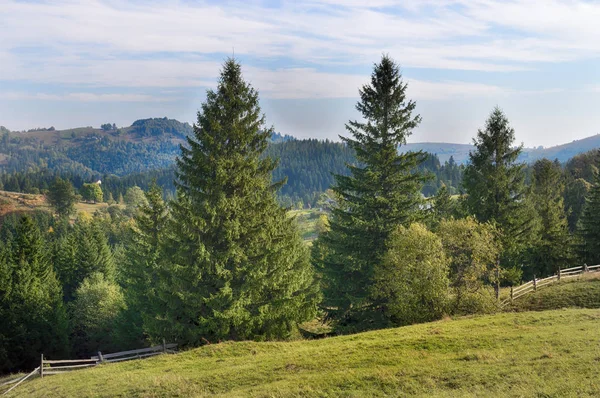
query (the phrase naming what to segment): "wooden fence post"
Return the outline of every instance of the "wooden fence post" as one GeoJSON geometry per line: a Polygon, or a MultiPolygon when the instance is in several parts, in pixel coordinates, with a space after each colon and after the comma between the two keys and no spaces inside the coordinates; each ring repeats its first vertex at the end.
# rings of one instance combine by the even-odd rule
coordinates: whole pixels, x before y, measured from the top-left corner
{"type": "Polygon", "coordinates": [[[512,302],[513,300],[513,287],[511,284],[510,291],[510,298],[512,302]]]}
{"type": "Polygon", "coordinates": [[[557,276],[557,280],[560,281],[561,279],[561,269],[559,268],[557,276]]]}
{"type": "Polygon", "coordinates": [[[44,357],[42,352],[41,356],[40,369],[40,377],[43,378],[43,373],[44,361],[44,357]]]}
{"type": "Polygon", "coordinates": [[[162,342],[163,353],[166,353],[166,343],[164,338],[163,337],[162,342]]]}
{"type": "Polygon", "coordinates": [[[589,271],[588,267],[586,263],[584,263],[583,270],[584,273],[590,272],[589,271]]]}
{"type": "Polygon", "coordinates": [[[101,352],[99,350],[98,353],[98,358],[100,363],[104,362],[104,360],[101,352]]]}
{"type": "Polygon", "coordinates": [[[537,289],[537,280],[534,274],[533,281],[533,288],[535,292],[537,289]]]}

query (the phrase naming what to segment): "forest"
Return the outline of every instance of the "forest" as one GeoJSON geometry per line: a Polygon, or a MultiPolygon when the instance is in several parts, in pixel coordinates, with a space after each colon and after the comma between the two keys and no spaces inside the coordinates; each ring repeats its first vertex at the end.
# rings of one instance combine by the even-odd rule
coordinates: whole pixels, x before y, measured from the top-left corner
{"type": "MultiPolygon", "coordinates": [[[[287,138],[266,127],[257,92],[243,77],[241,64],[231,58],[223,64],[218,84],[201,105],[196,122],[183,137],[181,145],[159,137],[170,125],[168,121],[137,124],[135,134],[153,141],[132,142],[89,138],[89,144],[58,149],[4,130],[0,144],[0,153],[9,153],[0,180],[2,190],[45,194],[54,211],[3,212],[0,234],[0,373],[32,369],[41,352],[52,358],[86,357],[101,349],[107,352],[142,347],[166,340],[188,348],[225,340],[282,340],[300,337],[306,322],[321,322],[335,335],[431,321],[447,316],[497,312],[500,289],[533,278],[546,276],[571,265],[600,264],[600,152],[594,151],[576,156],[564,164],[549,158],[527,165],[518,160],[523,148],[515,144],[515,132],[507,115],[499,108],[492,109],[480,130],[473,133],[474,148],[467,163],[459,165],[451,158],[442,164],[434,154],[398,151],[421,122],[396,62],[385,55],[373,68],[370,83],[360,88],[357,108],[364,120],[350,120],[341,143],[287,138]],[[290,207],[315,207],[326,196],[318,238],[309,246],[301,239],[296,218],[288,216],[290,207]],[[74,212],[76,202],[108,202],[108,206],[93,214],[74,212]]],[[[109,122],[105,129],[121,135],[109,122]]]]}

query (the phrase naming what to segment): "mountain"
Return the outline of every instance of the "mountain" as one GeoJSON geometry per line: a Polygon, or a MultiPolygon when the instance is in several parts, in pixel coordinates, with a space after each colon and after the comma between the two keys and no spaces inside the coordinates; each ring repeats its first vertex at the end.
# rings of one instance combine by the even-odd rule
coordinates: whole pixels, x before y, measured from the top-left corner
{"type": "Polygon", "coordinates": [[[400,152],[418,151],[422,151],[437,155],[441,163],[447,162],[452,155],[456,163],[463,164],[467,162],[469,158],[469,152],[474,149],[473,145],[467,144],[445,143],[431,143],[426,142],[422,143],[408,143],[400,148],[400,152]]]}
{"type": "MultiPolygon", "coordinates": [[[[546,158],[552,160],[557,159],[563,164],[573,157],[579,154],[584,153],[596,148],[600,148],[600,134],[599,134],[579,140],[575,140],[570,143],[560,145],[547,148],[540,147],[536,148],[524,148],[519,160],[528,163],[532,163],[539,159],[546,158]]],[[[411,143],[404,145],[399,149],[403,152],[423,150],[422,151],[437,155],[442,163],[447,162],[451,155],[457,163],[464,164],[468,162],[469,158],[469,152],[475,148],[470,144],[442,143],[426,143],[411,143]]]]}

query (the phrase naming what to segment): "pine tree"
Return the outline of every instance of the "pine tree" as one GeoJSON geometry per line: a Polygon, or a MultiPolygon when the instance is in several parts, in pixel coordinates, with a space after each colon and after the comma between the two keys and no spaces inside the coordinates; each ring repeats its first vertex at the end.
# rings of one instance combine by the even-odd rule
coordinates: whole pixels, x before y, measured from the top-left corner
{"type": "Polygon", "coordinates": [[[432,210],[432,224],[436,227],[443,219],[449,219],[454,216],[456,207],[456,205],[451,197],[445,184],[443,184],[434,197],[431,210],[432,210]]]}
{"type": "Polygon", "coordinates": [[[424,180],[423,176],[415,172],[416,166],[426,158],[421,152],[398,154],[398,147],[406,143],[406,139],[420,122],[420,116],[413,116],[416,103],[406,98],[407,84],[403,82],[399,67],[389,56],[384,56],[379,64],[375,65],[370,84],[359,89],[360,99],[355,108],[363,115],[365,122],[351,121],[345,126],[352,138],[341,137],[346,144],[355,151],[358,164],[348,166],[350,176],[336,175],[336,184],[333,190],[338,198],[330,220],[330,230],[321,236],[315,246],[314,261],[322,268],[325,300],[324,305],[331,318],[339,321],[339,327],[346,323],[349,328],[359,329],[372,326],[382,299],[376,299],[372,290],[374,267],[381,262],[387,250],[387,242],[390,234],[400,226],[407,226],[422,216],[418,206],[421,202],[420,189],[424,180]],[[367,322],[356,321],[360,318],[367,322]]]}
{"type": "Polygon", "coordinates": [[[517,159],[522,150],[522,145],[514,148],[515,133],[504,113],[499,108],[495,108],[489,116],[484,130],[479,130],[477,136],[474,140],[475,150],[470,153],[470,164],[466,167],[463,184],[468,195],[466,203],[469,210],[480,222],[494,222],[501,229],[503,253],[502,264],[506,266],[513,266],[520,263],[521,258],[527,247],[534,244],[537,238],[538,222],[531,202],[526,195],[524,164],[517,163],[517,159]]]}
{"type": "Polygon", "coordinates": [[[273,130],[264,129],[264,117],[260,112],[257,92],[243,80],[240,65],[230,58],[224,65],[216,91],[208,90],[206,101],[199,112],[193,135],[177,160],[178,195],[172,207],[173,224],[167,254],[169,279],[160,281],[158,296],[166,298],[164,330],[149,330],[152,338],[164,337],[197,345],[203,340],[284,338],[290,334],[298,323],[314,317],[318,297],[307,250],[293,222],[277,203],[275,192],[283,183],[273,183],[270,176],[277,162],[269,158],[261,158],[273,130]]]}
{"type": "Polygon", "coordinates": [[[0,371],[14,370],[30,368],[39,360],[39,353],[43,351],[49,355],[64,355],[67,348],[67,322],[66,315],[62,302],[62,292],[53,270],[46,247],[46,242],[37,226],[31,217],[25,216],[18,223],[13,239],[6,244],[2,250],[0,272],[3,278],[0,282],[0,313],[2,317],[0,324],[0,360],[0,371]]]}
{"type": "MultiPolygon", "coordinates": [[[[585,203],[578,230],[582,241],[581,250],[581,255],[584,261],[589,265],[595,265],[600,264],[600,172],[596,171],[595,176],[594,183],[589,192],[585,203]]],[[[598,170],[600,169],[600,159],[598,162],[598,170]]]]}
{"type": "Polygon", "coordinates": [[[76,199],[74,188],[70,182],[57,177],[53,182],[49,189],[47,196],[50,203],[53,207],[58,215],[62,217],[68,216],[74,212],[74,207],[76,199]]]}
{"type": "Polygon", "coordinates": [[[528,276],[536,276],[541,277],[555,274],[559,268],[566,268],[573,260],[572,242],[569,233],[563,197],[564,191],[564,181],[560,163],[544,159],[536,162],[533,167],[532,199],[541,223],[540,238],[538,244],[533,247],[528,276]]]}
{"type": "Polygon", "coordinates": [[[155,316],[164,311],[163,305],[165,298],[157,296],[156,285],[168,277],[160,267],[161,263],[160,258],[164,251],[165,236],[169,219],[168,209],[162,197],[163,193],[155,181],[145,195],[145,202],[140,205],[136,214],[131,239],[126,248],[125,264],[122,283],[125,288],[124,291],[127,308],[123,314],[120,327],[121,340],[129,341],[131,346],[135,346],[143,344],[145,334],[144,329],[153,330],[159,330],[164,327],[160,324],[163,320],[155,316]]]}

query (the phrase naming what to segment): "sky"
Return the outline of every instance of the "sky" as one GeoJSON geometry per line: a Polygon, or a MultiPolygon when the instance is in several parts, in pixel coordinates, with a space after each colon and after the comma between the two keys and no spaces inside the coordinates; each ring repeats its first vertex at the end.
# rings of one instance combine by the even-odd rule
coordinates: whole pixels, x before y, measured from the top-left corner
{"type": "Polygon", "coordinates": [[[70,0],[26,1],[0,0],[0,124],[14,130],[53,126],[58,129],[114,123],[128,127],[135,119],[164,116],[193,123],[207,90],[215,87],[222,61],[233,55],[242,63],[244,77],[259,91],[262,108],[274,130],[301,138],[334,138],[346,134],[344,123],[359,116],[354,109],[361,85],[368,83],[374,64],[386,53],[401,65],[403,77],[408,84],[408,97],[415,100],[423,120],[408,141],[470,143],[495,105],[503,108],[515,130],[517,141],[529,146],[552,146],[600,133],[600,1],[582,0],[310,0],[285,1],[263,0],[231,1],[159,0],[70,0]]]}

